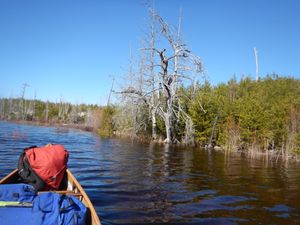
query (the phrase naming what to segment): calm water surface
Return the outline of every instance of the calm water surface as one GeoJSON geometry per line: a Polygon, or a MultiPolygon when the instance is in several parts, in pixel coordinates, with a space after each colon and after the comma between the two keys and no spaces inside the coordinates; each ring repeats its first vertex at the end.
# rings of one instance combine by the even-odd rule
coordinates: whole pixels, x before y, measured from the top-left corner
{"type": "Polygon", "coordinates": [[[24,147],[35,145],[44,145],[48,143],[61,143],[70,151],[69,167],[85,189],[93,202],[104,225],[115,224],[268,224],[300,224],[300,164],[269,163],[261,159],[249,159],[235,155],[225,155],[219,152],[209,152],[191,149],[171,148],[155,145],[143,145],[112,139],[102,139],[90,133],[69,129],[42,127],[0,122],[0,177],[4,176],[16,167],[18,157],[24,147]]]}

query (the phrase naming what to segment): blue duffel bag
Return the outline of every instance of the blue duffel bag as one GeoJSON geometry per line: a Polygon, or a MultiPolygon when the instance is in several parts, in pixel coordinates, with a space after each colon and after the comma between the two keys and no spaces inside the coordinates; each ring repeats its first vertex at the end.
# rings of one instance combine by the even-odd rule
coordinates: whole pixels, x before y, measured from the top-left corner
{"type": "Polygon", "coordinates": [[[33,216],[35,220],[33,225],[51,225],[55,224],[64,225],[85,225],[86,215],[87,209],[85,205],[74,196],[69,196],[61,195],[54,193],[49,192],[38,195],[33,202],[33,216]]]}
{"type": "Polygon", "coordinates": [[[33,220],[32,215],[32,203],[35,198],[37,194],[33,186],[26,184],[1,184],[0,187],[0,225],[11,225],[28,224],[32,224],[33,220]]]}
{"type": "Polygon", "coordinates": [[[26,184],[9,184],[7,185],[0,185],[0,225],[76,225],[83,225],[85,224],[87,208],[84,204],[75,197],[56,194],[57,193],[48,192],[37,195],[33,187],[26,184]]]}
{"type": "Polygon", "coordinates": [[[31,203],[36,196],[37,194],[33,186],[27,184],[23,184],[21,183],[19,184],[1,184],[0,187],[0,201],[5,201],[24,202],[29,202],[31,203]]]}

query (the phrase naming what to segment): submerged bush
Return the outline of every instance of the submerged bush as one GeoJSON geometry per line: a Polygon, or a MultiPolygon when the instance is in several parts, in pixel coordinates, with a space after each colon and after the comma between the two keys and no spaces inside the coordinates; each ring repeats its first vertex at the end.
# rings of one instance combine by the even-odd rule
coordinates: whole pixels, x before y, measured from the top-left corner
{"type": "Polygon", "coordinates": [[[212,128],[216,117],[217,123],[213,135],[213,141],[215,145],[219,145],[227,149],[246,149],[255,146],[261,150],[278,150],[283,148],[290,152],[298,152],[300,147],[299,145],[300,127],[300,81],[294,78],[273,76],[267,76],[266,78],[258,81],[257,82],[248,78],[243,79],[238,83],[234,78],[226,84],[221,84],[215,87],[205,84],[199,87],[198,91],[195,96],[189,110],[190,114],[194,121],[196,133],[196,138],[202,146],[207,144],[212,135],[212,128]]]}

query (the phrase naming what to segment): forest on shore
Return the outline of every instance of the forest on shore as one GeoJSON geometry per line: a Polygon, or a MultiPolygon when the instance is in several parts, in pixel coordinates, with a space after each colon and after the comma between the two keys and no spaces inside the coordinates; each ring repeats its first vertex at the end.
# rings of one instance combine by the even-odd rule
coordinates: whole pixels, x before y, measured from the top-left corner
{"type": "MultiPolygon", "coordinates": [[[[192,125],[189,129],[189,139],[187,139],[187,123],[183,116],[174,119],[174,136],[176,143],[180,143],[202,147],[219,147],[226,151],[265,152],[276,153],[288,157],[300,153],[300,80],[289,77],[283,77],[273,74],[257,81],[247,77],[238,81],[234,78],[227,82],[214,86],[207,82],[199,84],[195,87],[182,87],[178,89],[178,100],[190,118],[192,125]]],[[[105,137],[119,136],[148,141],[153,141],[152,131],[151,114],[146,103],[137,104],[128,100],[126,102],[100,107],[96,105],[75,105],[63,102],[55,103],[17,98],[1,99],[0,100],[0,120],[27,122],[52,125],[67,125],[92,130],[105,137]]],[[[163,142],[166,137],[165,125],[163,119],[158,116],[156,126],[156,141],[163,142]]]]}
{"type": "MultiPolygon", "coordinates": [[[[178,94],[181,107],[185,109],[187,115],[191,120],[192,126],[188,127],[184,117],[179,117],[174,120],[174,136],[178,143],[183,143],[195,145],[208,148],[217,146],[227,151],[264,152],[276,153],[287,157],[296,154],[300,154],[300,80],[289,77],[283,77],[273,74],[257,81],[251,79],[247,77],[238,81],[233,78],[229,82],[214,86],[207,82],[202,85],[198,84],[195,92],[194,87],[186,88],[182,87],[178,90],[178,94]],[[191,132],[187,140],[187,132],[191,132]]],[[[99,131],[103,135],[109,136],[117,133],[134,137],[151,137],[152,130],[151,123],[151,116],[148,109],[147,104],[131,104],[128,102],[122,105],[109,106],[102,109],[99,131]]],[[[157,121],[157,139],[165,140],[166,136],[164,120],[158,116],[157,121]]]]}

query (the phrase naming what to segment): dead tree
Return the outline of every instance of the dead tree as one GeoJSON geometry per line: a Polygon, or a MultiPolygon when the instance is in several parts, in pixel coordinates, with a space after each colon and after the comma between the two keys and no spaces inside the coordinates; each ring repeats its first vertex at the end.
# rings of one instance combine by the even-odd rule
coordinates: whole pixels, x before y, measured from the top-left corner
{"type": "MultiPolygon", "coordinates": [[[[159,77],[161,86],[162,94],[162,101],[159,107],[159,112],[165,124],[166,136],[165,142],[170,143],[177,142],[176,137],[174,137],[174,133],[175,119],[179,119],[179,114],[184,114],[188,121],[191,121],[186,112],[181,108],[178,93],[178,87],[183,84],[183,80],[189,80],[193,82],[195,80],[191,77],[202,71],[202,61],[196,56],[192,55],[190,51],[185,44],[183,44],[180,38],[180,31],[178,28],[177,34],[174,35],[169,26],[157,13],[153,11],[155,18],[158,23],[160,27],[161,33],[168,43],[170,47],[169,50],[170,52],[168,57],[166,54],[167,51],[165,47],[162,51],[155,48],[155,52],[159,55],[161,71],[160,70],[159,77]],[[193,67],[196,69],[192,71],[196,73],[191,74],[187,71],[191,71],[193,67]]],[[[180,22],[179,25],[180,28],[180,22]]]]}
{"type": "MultiPolygon", "coordinates": [[[[148,56],[145,63],[140,63],[146,67],[144,76],[140,67],[140,73],[138,85],[132,85],[132,83],[119,92],[115,92],[132,99],[132,102],[137,102],[148,106],[150,116],[152,124],[152,138],[157,139],[156,122],[157,115],[161,117],[165,125],[166,136],[165,143],[173,143],[178,141],[174,134],[175,123],[181,118],[185,119],[189,135],[193,129],[192,121],[181,105],[178,94],[178,88],[189,80],[193,84],[195,80],[194,77],[200,72],[202,72],[202,61],[191,53],[187,46],[181,42],[180,33],[179,28],[177,33],[172,32],[168,25],[154,10],[150,9],[151,23],[150,36],[147,47],[142,48],[143,51],[148,52],[148,56]],[[159,43],[155,30],[155,23],[163,40],[159,43]],[[165,47],[160,47],[162,42],[165,47]]],[[[131,72],[130,74],[130,81],[134,80],[131,72]]],[[[130,65],[130,71],[132,72],[132,65],[130,65]]],[[[191,140],[187,136],[185,139],[191,140]]]]}
{"type": "Polygon", "coordinates": [[[111,105],[110,104],[111,95],[113,91],[114,83],[115,79],[113,75],[112,79],[112,83],[110,91],[107,102],[107,106],[111,105]]]}
{"type": "Polygon", "coordinates": [[[20,119],[25,120],[26,114],[26,103],[25,96],[26,88],[30,86],[26,83],[25,83],[22,85],[21,96],[19,103],[19,115],[18,119],[20,119]]]}
{"type": "MultiPolygon", "coordinates": [[[[114,91],[114,93],[121,94],[123,98],[122,102],[130,103],[126,105],[128,108],[131,103],[131,110],[135,115],[137,112],[146,114],[144,109],[146,106],[148,109],[148,115],[151,122],[152,130],[152,139],[155,140],[157,139],[157,116],[159,92],[159,83],[155,69],[155,53],[154,49],[155,43],[155,28],[154,23],[155,21],[154,14],[150,13],[151,22],[150,23],[149,36],[144,39],[142,44],[143,48],[140,49],[140,60],[138,72],[134,73],[132,68],[133,66],[131,57],[130,53],[130,60],[129,77],[130,83],[126,86],[120,91],[114,91]],[[140,107],[144,108],[142,110],[137,109],[140,107]]],[[[142,120],[138,122],[136,121],[136,117],[132,117],[133,130],[137,130],[145,124],[145,121],[142,120]],[[138,129],[134,128],[135,127],[139,128],[138,129]]]]}
{"type": "Polygon", "coordinates": [[[149,71],[149,81],[148,81],[150,88],[150,92],[149,109],[151,118],[152,126],[152,139],[155,140],[157,139],[157,112],[159,103],[158,98],[159,100],[159,87],[158,89],[159,83],[157,78],[156,80],[156,76],[154,68],[155,66],[155,50],[154,52],[155,44],[155,18],[154,14],[153,14],[150,9],[150,15],[151,21],[150,26],[149,51],[149,59],[148,57],[149,65],[148,69],[149,71]]]}
{"type": "Polygon", "coordinates": [[[256,67],[256,83],[259,79],[259,71],[258,56],[258,52],[255,46],[254,48],[254,52],[256,67]]]}
{"type": "Polygon", "coordinates": [[[44,111],[45,115],[45,119],[44,117],[45,122],[48,122],[49,112],[49,102],[47,99],[46,103],[45,112],[44,111]]]}
{"type": "Polygon", "coordinates": [[[36,98],[37,94],[35,90],[34,94],[33,107],[33,112],[32,119],[35,120],[36,120],[36,98]]]}
{"type": "Polygon", "coordinates": [[[5,117],[5,99],[0,99],[0,119],[4,119],[5,117]]]}

